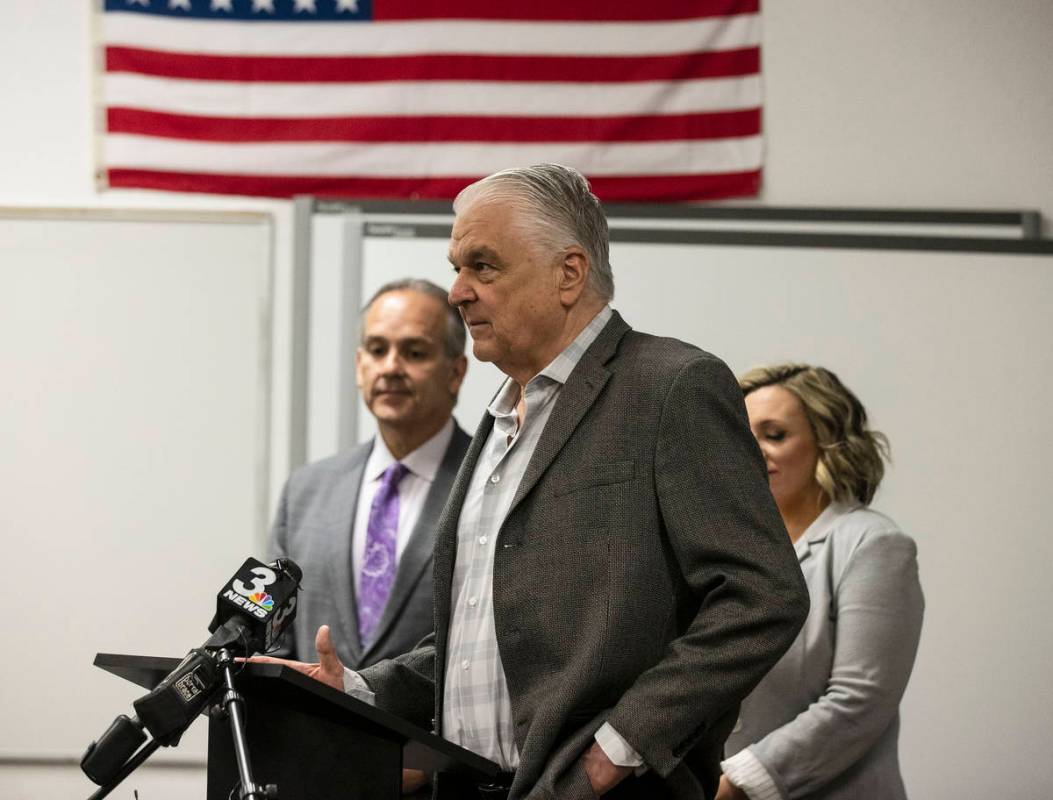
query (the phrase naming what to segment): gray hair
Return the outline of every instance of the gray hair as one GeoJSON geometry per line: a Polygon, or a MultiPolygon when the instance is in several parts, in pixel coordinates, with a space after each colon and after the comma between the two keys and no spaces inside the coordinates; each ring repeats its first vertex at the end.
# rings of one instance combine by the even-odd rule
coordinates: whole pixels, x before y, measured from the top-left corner
{"type": "Polygon", "coordinates": [[[466,328],[458,310],[449,304],[447,291],[428,280],[416,278],[406,278],[384,284],[375,292],[360,312],[360,341],[364,343],[365,333],[364,326],[366,315],[376,300],[386,294],[399,291],[413,291],[438,299],[446,311],[446,329],[443,341],[446,358],[453,359],[464,354],[466,342],[466,328]]]}
{"type": "Polygon", "coordinates": [[[481,198],[499,198],[511,201],[527,214],[532,235],[541,239],[540,245],[556,253],[575,243],[585,251],[590,267],[588,279],[591,292],[600,300],[609,301],[614,297],[614,283],[609,257],[609,238],[607,221],[599,200],[592,192],[587,179],[575,169],[557,164],[541,164],[529,167],[507,169],[488,176],[468,186],[458,194],[453,205],[455,213],[466,203],[481,198]]]}

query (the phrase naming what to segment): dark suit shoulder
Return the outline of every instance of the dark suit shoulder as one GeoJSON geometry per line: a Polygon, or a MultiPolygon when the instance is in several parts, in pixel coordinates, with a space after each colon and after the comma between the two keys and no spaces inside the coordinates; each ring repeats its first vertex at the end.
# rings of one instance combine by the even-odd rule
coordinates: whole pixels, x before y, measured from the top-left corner
{"type": "Polygon", "coordinates": [[[725,362],[717,356],[689,343],[670,337],[662,337],[630,330],[620,341],[616,357],[609,366],[620,378],[639,384],[641,390],[664,395],[676,379],[686,373],[698,375],[700,379],[726,387],[730,382],[734,384],[734,377],[725,362]]]}
{"type": "Polygon", "coordinates": [[[654,335],[630,329],[623,338],[621,343],[620,354],[654,359],[662,363],[683,364],[696,360],[710,360],[723,363],[718,357],[694,345],[679,339],[654,335]]]}

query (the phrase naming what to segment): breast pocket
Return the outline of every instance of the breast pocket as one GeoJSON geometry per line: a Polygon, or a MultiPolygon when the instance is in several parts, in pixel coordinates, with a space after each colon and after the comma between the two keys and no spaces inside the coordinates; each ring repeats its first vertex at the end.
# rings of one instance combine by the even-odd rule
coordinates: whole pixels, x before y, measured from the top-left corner
{"type": "Polygon", "coordinates": [[[615,487],[619,484],[631,481],[635,473],[635,462],[631,460],[626,461],[606,462],[598,463],[587,468],[579,474],[567,479],[554,489],[553,496],[557,498],[592,489],[603,490],[599,487],[615,487]]]}
{"type": "Polygon", "coordinates": [[[631,461],[596,463],[572,475],[561,475],[558,481],[550,481],[531,510],[531,529],[527,536],[535,541],[539,539],[577,537],[580,532],[597,527],[623,529],[632,523],[631,484],[635,476],[635,464],[631,461]]]}

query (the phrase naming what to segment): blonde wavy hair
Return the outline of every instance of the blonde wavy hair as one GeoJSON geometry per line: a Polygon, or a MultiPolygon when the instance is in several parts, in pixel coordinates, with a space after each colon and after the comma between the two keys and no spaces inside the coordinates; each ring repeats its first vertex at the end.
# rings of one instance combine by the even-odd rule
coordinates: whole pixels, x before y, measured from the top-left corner
{"type": "Polygon", "coordinates": [[[738,379],[744,396],[763,387],[780,386],[795,395],[803,406],[816,440],[819,451],[815,477],[823,491],[835,502],[857,501],[865,505],[870,503],[884,475],[884,461],[889,459],[889,444],[885,434],[869,429],[866,411],[856,395],[847,388],[833,372],[822,367],[791,363],[752,369],[738,379]]]}

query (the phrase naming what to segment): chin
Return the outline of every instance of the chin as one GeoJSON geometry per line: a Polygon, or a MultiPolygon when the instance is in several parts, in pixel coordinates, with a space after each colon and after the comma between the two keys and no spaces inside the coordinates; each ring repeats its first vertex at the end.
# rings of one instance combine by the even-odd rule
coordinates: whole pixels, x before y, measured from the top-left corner
{"type": "Polygon", "coordinates": [[[412,417],[414,413],[414,409],[402,406],[398,407],[386,406],[381,405],[370,409],[370,410],[377,420],[390,423],[397,423],[412,417]]]}
{"type": "Polygon", "coordinates": [[[474,357],[478,360],[484,362],[492,362],[497,358],[493,348],[484,343],[474,341],[472,350],[474,357]]]}

